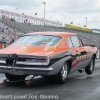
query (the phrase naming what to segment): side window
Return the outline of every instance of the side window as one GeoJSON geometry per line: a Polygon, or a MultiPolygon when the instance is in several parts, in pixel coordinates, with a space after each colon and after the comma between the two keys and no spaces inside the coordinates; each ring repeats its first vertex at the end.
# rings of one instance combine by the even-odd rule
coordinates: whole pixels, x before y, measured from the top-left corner
{"type": "Polygon", "coordinates": [[[78,37],[80,44],[80,46],[84,46],[83,45],[82,41],[80,37],[78,37]]]}
{"type": "Polygon", "coordinates": [[[73,46],[76,47],[80,47],[80,45],[81,47],[80,42],[77,36],[72,36],[71,38],[73,46]]]}
{"type": "Polygon", "coordinates": [[[69,48],[73,48],[73,45],[70,37],[66,39],[66,43],[68,44],[69,48]]]}

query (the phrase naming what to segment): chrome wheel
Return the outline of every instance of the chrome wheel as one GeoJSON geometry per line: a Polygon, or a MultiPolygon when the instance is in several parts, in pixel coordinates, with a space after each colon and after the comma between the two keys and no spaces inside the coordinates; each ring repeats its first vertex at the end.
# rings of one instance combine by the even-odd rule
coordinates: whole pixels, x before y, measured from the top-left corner
{"type": "Polygon", "coordinates": [[[64,62],[64,64],[61,71],[61,75],[63,80],[66,78],[68,73],[67,68],[67,66],[64,62]]]}
{"type": "Polygon", "coordinates": [[[93,58],[90,63],[90,70],[92,71],[94,66],[93,62],[93,58]]]}
{"type": "Polygon", "coordinates": [[[97,60],[98,59],[100,54],[98,53],[100,52],[99,49],[96,55],[97,60]]]}
{"type": "Polygon", "coordinates": [[[66,83],[67,78],[69,71],[69,66],[68,62],[64,62],[64,64],[63,64],[61,69],[57,75],[56,75],[58,83],[62,84],[66,83]]]}
{"type": "Polygon", "coordinates": [[[51,82],[56,83],[62,84],[66,83],[68,74],[69,74],[69,63],[68,62],[64,62],[62,66],[60,71],[57,73],[59,74],[48,76],[48,78],[51,82]]]}
{"type": "Polygon", "coordinates": [[[93,73],[95,65],[95,57],[93,56],[88,66],[85,67],[85,70],[86,74],[91,75],[93,73]]]}

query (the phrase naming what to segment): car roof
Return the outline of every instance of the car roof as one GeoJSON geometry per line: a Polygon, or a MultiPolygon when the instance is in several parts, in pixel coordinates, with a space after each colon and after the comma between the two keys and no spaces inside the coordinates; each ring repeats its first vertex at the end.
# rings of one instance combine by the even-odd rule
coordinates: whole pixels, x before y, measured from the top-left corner
{"type": "Polygon", "coordinates": [[[24,34],[27,35],[51,35],[63,37],[76,35],[76,33],[66,32],[31,32],[33,33],[24,34]]]}

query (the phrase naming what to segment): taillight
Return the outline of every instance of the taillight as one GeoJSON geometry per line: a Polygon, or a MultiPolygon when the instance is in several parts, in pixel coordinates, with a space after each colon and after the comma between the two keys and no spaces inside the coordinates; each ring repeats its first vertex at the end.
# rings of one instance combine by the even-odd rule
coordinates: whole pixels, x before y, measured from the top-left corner
{"type": "Polygon", "coordinates": [[[41,64],[46,65],[48,65],[50,60],[49,61],[49,57],[42,57],[40,58],[30,58],[26,59],[26,63],[41,64]]]}

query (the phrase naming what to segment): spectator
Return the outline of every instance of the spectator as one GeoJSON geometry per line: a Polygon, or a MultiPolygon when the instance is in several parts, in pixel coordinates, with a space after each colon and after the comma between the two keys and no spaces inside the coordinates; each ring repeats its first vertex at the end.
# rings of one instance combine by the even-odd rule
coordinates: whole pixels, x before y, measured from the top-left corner
{"type": "Polygon", "coordinates": [[[2,43],[0,43],[0,49],[2,49],[2,43]]]}
{"type": "Polygon", "coordinates": [[[2,28],[2,32],[4,32],[4,28],[2,28]]]}
{"type": "Polygon", "coordinates": [[[2,32],[2,28],[0,26],[0,34],[2,32]]]}
{"type": "Polygon", "coordinates": [[[10,42],[10,44],[14,42],[14,37],[10,42]]]}

